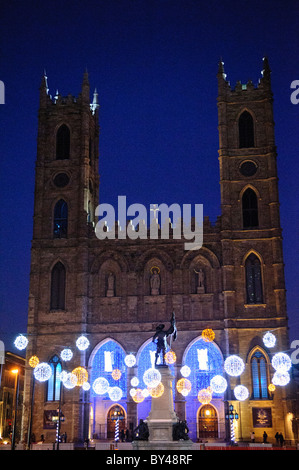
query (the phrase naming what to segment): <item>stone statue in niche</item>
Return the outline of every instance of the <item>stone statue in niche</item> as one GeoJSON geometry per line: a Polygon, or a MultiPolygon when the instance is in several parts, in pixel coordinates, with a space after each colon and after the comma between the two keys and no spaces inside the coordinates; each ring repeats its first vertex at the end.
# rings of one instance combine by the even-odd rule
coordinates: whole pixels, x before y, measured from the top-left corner
{"type": "Polygon", "coordinates": [[[111,271],[108,276],[107,285],[107,294],[106,292],[107,297],[114,297],[115,295],[115,277],[113,273],[111,271]]]}
{"type": "Polygon", "coordinates": [[[197,281],[198,279],[197,288],[197,292],[198,294],[203,293],[205,293],[205,274],[203,269],[201,267],[198,271],[194,270],[194,271],[197,275],[197,281]]]}
{"type": "Polygon", "coordinates": [[[150,278],[151,295],[159,295],[160,293],[160,286],[161,282],[160,277],[159,271],[160,272],[159,268],[154,267],[150,269],[152,274],[150,278]]]}

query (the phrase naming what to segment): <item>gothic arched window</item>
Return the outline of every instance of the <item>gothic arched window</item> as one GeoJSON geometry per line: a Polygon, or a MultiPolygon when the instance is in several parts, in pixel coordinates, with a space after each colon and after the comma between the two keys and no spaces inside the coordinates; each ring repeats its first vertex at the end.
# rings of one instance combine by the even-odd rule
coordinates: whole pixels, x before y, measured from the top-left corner
{"type": "Polygon", "coordinates": [[[252,386],[252,399],[268,399],[268,391],[267,368],[267,362],[265,357],[261,351],[257,350],[253,355],[251,359],[251,364],[252,386]]]}
{"type": "Polygon", "coordinates": [[[59,128],[56,135],[56,159],[61,160],[65,159],[69,159],[70,155],[70,132],[68,127],[64,124],[59,127],[59,128]]]}
{"type": "Polygon", "coordinates": [[[65,310],[65,294],[66,274],[65,267],[61,262],[57,262],[53,268],[51,274],[51,289],[50,310],[65,310]]]}
{"type": "Polygon", "coordinates": [[[247,258],[245,263],[246,277],[246,288],[247,304],[258,304],[263,302],[262,283],[261,269],[261,265],[260,261],[257,256],[252,252],[247,258]]]}
{"type": "Polygon", "coordinates": [[[251,115],[248,111],[244,111],[239,118],[239,123],[238,121],[239,129],[239,147],[241,148],[245,148],[254,147],[254,126],[253,119],[251,115]]]}
{"type": "Polygon", "coordinates": [[[68,214],[68,207],[66,202],[62,199],[56,203],[54,210],[54,219],[53,234],[54,238],[66,238],[67,236],[68,214]]]}
{"type": "Polygon", "coordinates": [[[257,196],[254,190],[248,188],[244,193],[242,197],[242,208],[243,224],[243,228],[246,229],[254,228],[258,227],[259,223],[258,218],[258,203],[257,196]]]}
{"type": "Polygon", "coordinates": [[[47,401],[59,401],[60,397],[60,392],[61,382],[59,377],[62,370],[61,362],[60,362],[59,358],[57,355],[53,356],[49,362],[49,364],[52,370],[52,374],[50,378],[47,383],[47,401]]]}

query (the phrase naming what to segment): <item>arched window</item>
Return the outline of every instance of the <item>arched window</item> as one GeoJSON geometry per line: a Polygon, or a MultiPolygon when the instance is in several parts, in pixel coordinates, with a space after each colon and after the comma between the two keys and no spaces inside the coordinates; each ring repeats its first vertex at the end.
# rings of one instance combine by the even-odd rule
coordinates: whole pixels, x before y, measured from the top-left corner
{"type": "Polygon", "coordinates": [[[58,356],[54,355],[49,362],[49,366],[50,365],[52,370],[52,374],[50,378],[47,383],[47,401],[59,401],[60,397],[60,391],[61,385],[60,376],[59,378],[62,368],[61,363],[58,356]]]}
{"type": "Polygon", "coordinates": [[[257,304],[263,302],[262,283],[261,270],[261,265],[260,261],[257,256],[252,252],[247,258],[245,263],[246,277],[246,286],[247,304],[257,304]]]}
{"type": "Polygon", "coordinates": [[[251,359],[252,388],[252,399],[268,399],[268,391],[267,368],[267,362],[265,357],[259,349],[253,355],[251,359]]]}
{"type": "Polygon", "coordinates": [[[53,234],[54,238],[65,238],[67,237],[68,215],[68,207],[66,202],[62,199],[56,203],[54,210],[54,219],[53,234]]]}
{"type": "Polygon", "coordinates": [[[239,147],[241,148],[245,148],[254,147],[254,126],[253,119],[251,115],[248,111],[244,111],[239,118],[239,147]]]}
{"type": "Polygon", "coordinates": [[[61,262],[57,262],[52,270],[51,277],[51,293],[50,306],[51,310],[65,310],[65,294],[66,274],[65,267],[61,262]]]}
{"type": "Polygon", "coordinates": [[[65,159],[69,159],[70,155],[70,132],[68,127],[64,124],[59,127],[59,128],[56,135],[56,159],[61,160],[65,159]]]}
{"type": "Polygon", "coordinates": [[[257,197],[255,191],[250,188],[248,188],[244,193],[242,197],[242,206],[243,224],[243,228],[246,229],[257,228],[259,224],[258,217],[258,204],[257,197]]]}

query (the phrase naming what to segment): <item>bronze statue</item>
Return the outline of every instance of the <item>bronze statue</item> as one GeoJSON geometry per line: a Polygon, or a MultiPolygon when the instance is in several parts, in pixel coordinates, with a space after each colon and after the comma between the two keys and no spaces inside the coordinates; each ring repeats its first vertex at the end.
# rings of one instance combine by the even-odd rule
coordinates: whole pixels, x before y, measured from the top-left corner
{"type": "Polygon", "coordinates": [[[136,440],[143,440],[147,441],[149,437],[149,431],[147,423],[146,423],[141,419],[140,418],[139,424],[134,430],[133,435],[133,439],[136,440]]]}
{"type": "Polygon", "coordinates": [[[156,343],[157,347],[156,353],[155,356],[155,365],[157,365],[157,362],[160,354],[162,351],[162,364],[165,365],[165,355],[167,347],[167,337],[170,336],[170,348],[171,346],[171,340],[172,338],[174,342],[175,341],[177,336],[177,332],[175,320],[175,315],[173,311],[172,317],[170,321],[171,325],[167,330],[164,330],[165,325],[163,324],[159,324],[156,328],[156,332],[154,336],[153,337],[152,341],[156,343]]]}

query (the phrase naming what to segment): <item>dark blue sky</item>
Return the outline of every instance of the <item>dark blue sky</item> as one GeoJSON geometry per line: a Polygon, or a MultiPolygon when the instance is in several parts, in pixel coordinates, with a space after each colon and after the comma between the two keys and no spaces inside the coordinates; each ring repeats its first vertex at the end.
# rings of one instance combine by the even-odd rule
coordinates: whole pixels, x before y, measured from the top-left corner
{"type": "Polygon", "coordinates": [[[297,1],[256,1],[144,0],[44,1],[1,1],[0,20],[0,78],[6,86],[6,105],[0,105],[0,167],[1,215],[0,248],[1,257],[0,276],[0,335],[9,350],[11,340],[17,333],[26,331],[32,225],[39,87],[43,69],[47,71],[50,93],[54,95],[57,88],[62,95],[79,94],[84,70],[88,69],[92,91],[96,87],[99,93],[100,111],[100,201],[115,204],[118,195],[127,195],[128,203],[141,202],[147,206],[151,203],[204,203],[204,213],[214,221],[220,213],[217,114],[217,70],[220,56],[224,62],[228,80],[234,85],[238,79],[245,84],[249,78],[256,84],[261,76],[263,55],[268,56],[272,71],[281,210],[290,335],[291,339],[299,339],[298,294],[298,183],[299,107],[290,102],[291,82],[299,79],[299,10],[297,1]]]}

